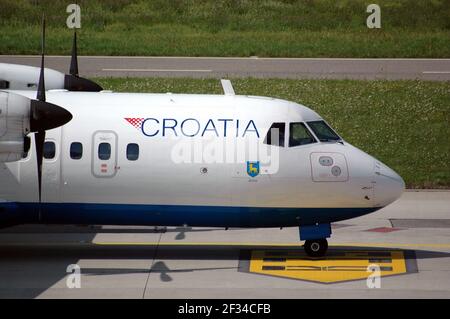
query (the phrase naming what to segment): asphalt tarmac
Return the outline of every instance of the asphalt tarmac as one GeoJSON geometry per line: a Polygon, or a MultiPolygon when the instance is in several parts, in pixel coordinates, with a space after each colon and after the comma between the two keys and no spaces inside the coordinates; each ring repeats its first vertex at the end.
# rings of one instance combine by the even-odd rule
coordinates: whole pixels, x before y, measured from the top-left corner
{"type": "Polygon", "coordinates": [[[165,228],[143,227],[26,225],[3,229],[0,233],[0,298],[450,298],[450,191],[434,191],[414,192],[408,191],[395,203],[373,214],[333,224],[329,252],[325,258],[311,259],[303,253],[296,228],[274,229],[233,229],[169,227],[165,228]]]}
{"type": "MultiPolygon", "coordinates": [[[[79,56],[79,67],[80,75],[87,77],[184,77],[207,78],[228,78],[245,77],[268,78],[321,79],[386,79],[390,80],[407,79],[415,79],[439,81],[450,81],[450,59],[360,59],[344,58],[340,59],[330,58],[260,58],[256,57],[244,58],[196,57],[130,57],[108,56],[79,56]]],[[[68,73],[70,60],[70,56],[46,56],[46,67],[58,70],[64,73],[68,73]]],[[[40,66],[40,56],[14,56],[0,55],[0,63],[11,63],[40,66]]]]}

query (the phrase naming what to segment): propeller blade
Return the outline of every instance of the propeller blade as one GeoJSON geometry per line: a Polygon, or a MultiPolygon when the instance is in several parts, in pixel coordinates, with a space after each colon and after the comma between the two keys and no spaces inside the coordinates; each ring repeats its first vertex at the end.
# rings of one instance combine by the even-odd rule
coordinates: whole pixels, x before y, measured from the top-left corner
{"type": "Polygon", "coordinates": [[[45,79],[44,67],[45,63],[44,59],[45,53],[45,15],[43,15],[42,20],[41,51],[41,64],[38,88],[36,100],[31,100],[30,109],[30,131],[35,133],[35,142],[37,161],[38,184],[39,204],[39,217],[41,216],[42,208],[41,209],[42,199],[42,171],[43,155],[46,132],[46,130],[52,129],[64,125],[72,119],[72,114],[63,108],[51,103],[46,102],[45,79]]]}
{"type": "Polygon", "coordinates": [[[77,35],[76,30],[74,32],[73,43],[72,47],[71,60],[69,72],[71,74],[66,74],[64,80],[64,88],[69,91],[98,92],[104,90],[101,86],[96,83],[92,81],[79,76],[78,66],[77,43],[77,35]]]}
{"type": "MultiPolygon", "coordinates": [[[[35,144],[37,157],[38,179],[39,204],[42,200],[42,171],[43,153],[45,138],[45,134],[46,136],[45,130],[39,130],[35,135],[35,144]]],[[[41,209],[39,209],[39,212],[41,212],[41,209]]]]}
{"type": "Polygon", "coordinates": [[[37,101],[31,101],[31,108],[30,127],[32,131],[38,131],[35,135],[35,143],[37,159],[38,185],[39,213],[39,220],[41,219],[41,215],[42,209],[41,210],[42,194],[42,173],[43,151],[45,139],[45,130],[40,129],[38,128],[42,125],[38,122],[46,118],[47,108],[44,107],[46,98],[45,89],[44,54],[45,56],[45,16],[43,13],[42,20],[41,49],[41,64],[37,95],[37,101]]]}
{"type": "Polygon", "coordinates": [[[35,142],[37,161],[38,185],[39,207],[39,220],[42,212],[41,204],[42,200],[42,172],[43,152],[45,140],[46,130],[52,129],[64,125],[72,119],[72,114],[63,108],[48,102],[37,100],[31,100],[30,132],[36,132],[35,137],[35,142]]]}
{"type": "Polygon", "coordinates": [[[77,52],[77,35],[75,30],[74,33],[72,49],[71,60],[70,69],[69,71],[70,75],[78,77],[79,75],[78,69],[77,52]]]}
{"type": "Polygon", "coordinates": [[[44,64],[45,44],[45,17],[43,14],[42,21],[42,25],[41,46],[41,64],[39,81],[37,93],[37,100],[41,101],[45,101],[46,98],[45,94],[45,90],[44,69],[44,64]]]}

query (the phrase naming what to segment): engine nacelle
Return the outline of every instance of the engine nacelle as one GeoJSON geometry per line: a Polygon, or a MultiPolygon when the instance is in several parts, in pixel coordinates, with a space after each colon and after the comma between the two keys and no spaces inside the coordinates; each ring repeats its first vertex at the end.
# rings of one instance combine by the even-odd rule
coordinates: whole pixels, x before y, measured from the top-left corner
{"type": "Polygon", "coordinates": [[[13,93],[0,91],[0,162],[13,162],[21,159],[29,146],[25,136],[30,132],[30,110],[31,100],[25,97],[13,93]]]}
{"type": "MultiPolygon", "coordinates": [[[[0,63],[0,89],[19,90],[36,90],[39,82],[40,68],[31,66],[4,63],[0,63]]],[[[75,91],[98,92],[104,89],[101,86],[90,80],[77,76],[79,75],[64,74],[58,71],[46,68],[44,69],[45,79],[45,85],[47,90],[58,89],[65,89],[71,91],[75,91]]]]}
{"type": "MultiPolygon", "coordinates": [[[[37,86],[39,81],[40,68],[31,66],[4,63],[0,63],[0,89],[21,90],[37,90],[37,86]]],[[[65,74],[51,69],[44,69],[45,77],[46,90],[55,89],[64,89],[65,74]]]]}

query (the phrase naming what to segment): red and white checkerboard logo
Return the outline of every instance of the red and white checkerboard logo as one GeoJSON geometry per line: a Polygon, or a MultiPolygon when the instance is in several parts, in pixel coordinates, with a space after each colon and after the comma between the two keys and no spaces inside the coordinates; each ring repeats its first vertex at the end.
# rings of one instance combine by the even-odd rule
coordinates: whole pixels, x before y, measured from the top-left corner
{"type": "Polygon", "coordinates": [[[132,125],[139,130],[141,129],[144,118],[126,118],[124,119],[132,125]]]}

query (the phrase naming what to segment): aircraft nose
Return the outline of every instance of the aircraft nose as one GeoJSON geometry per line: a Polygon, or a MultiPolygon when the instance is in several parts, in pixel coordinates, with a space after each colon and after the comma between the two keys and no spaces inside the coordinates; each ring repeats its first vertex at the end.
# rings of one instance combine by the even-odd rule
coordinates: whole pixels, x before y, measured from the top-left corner
{"type": "Polygon", "coordinates": [[[383,207],[393,202],[399,198],[402,194],[405,188],[405,184],[402,178],[393,170],[386,165],[378,161],[375,161],[375,175],[376,183],[375,190],[376,206],[383,207]]]}

